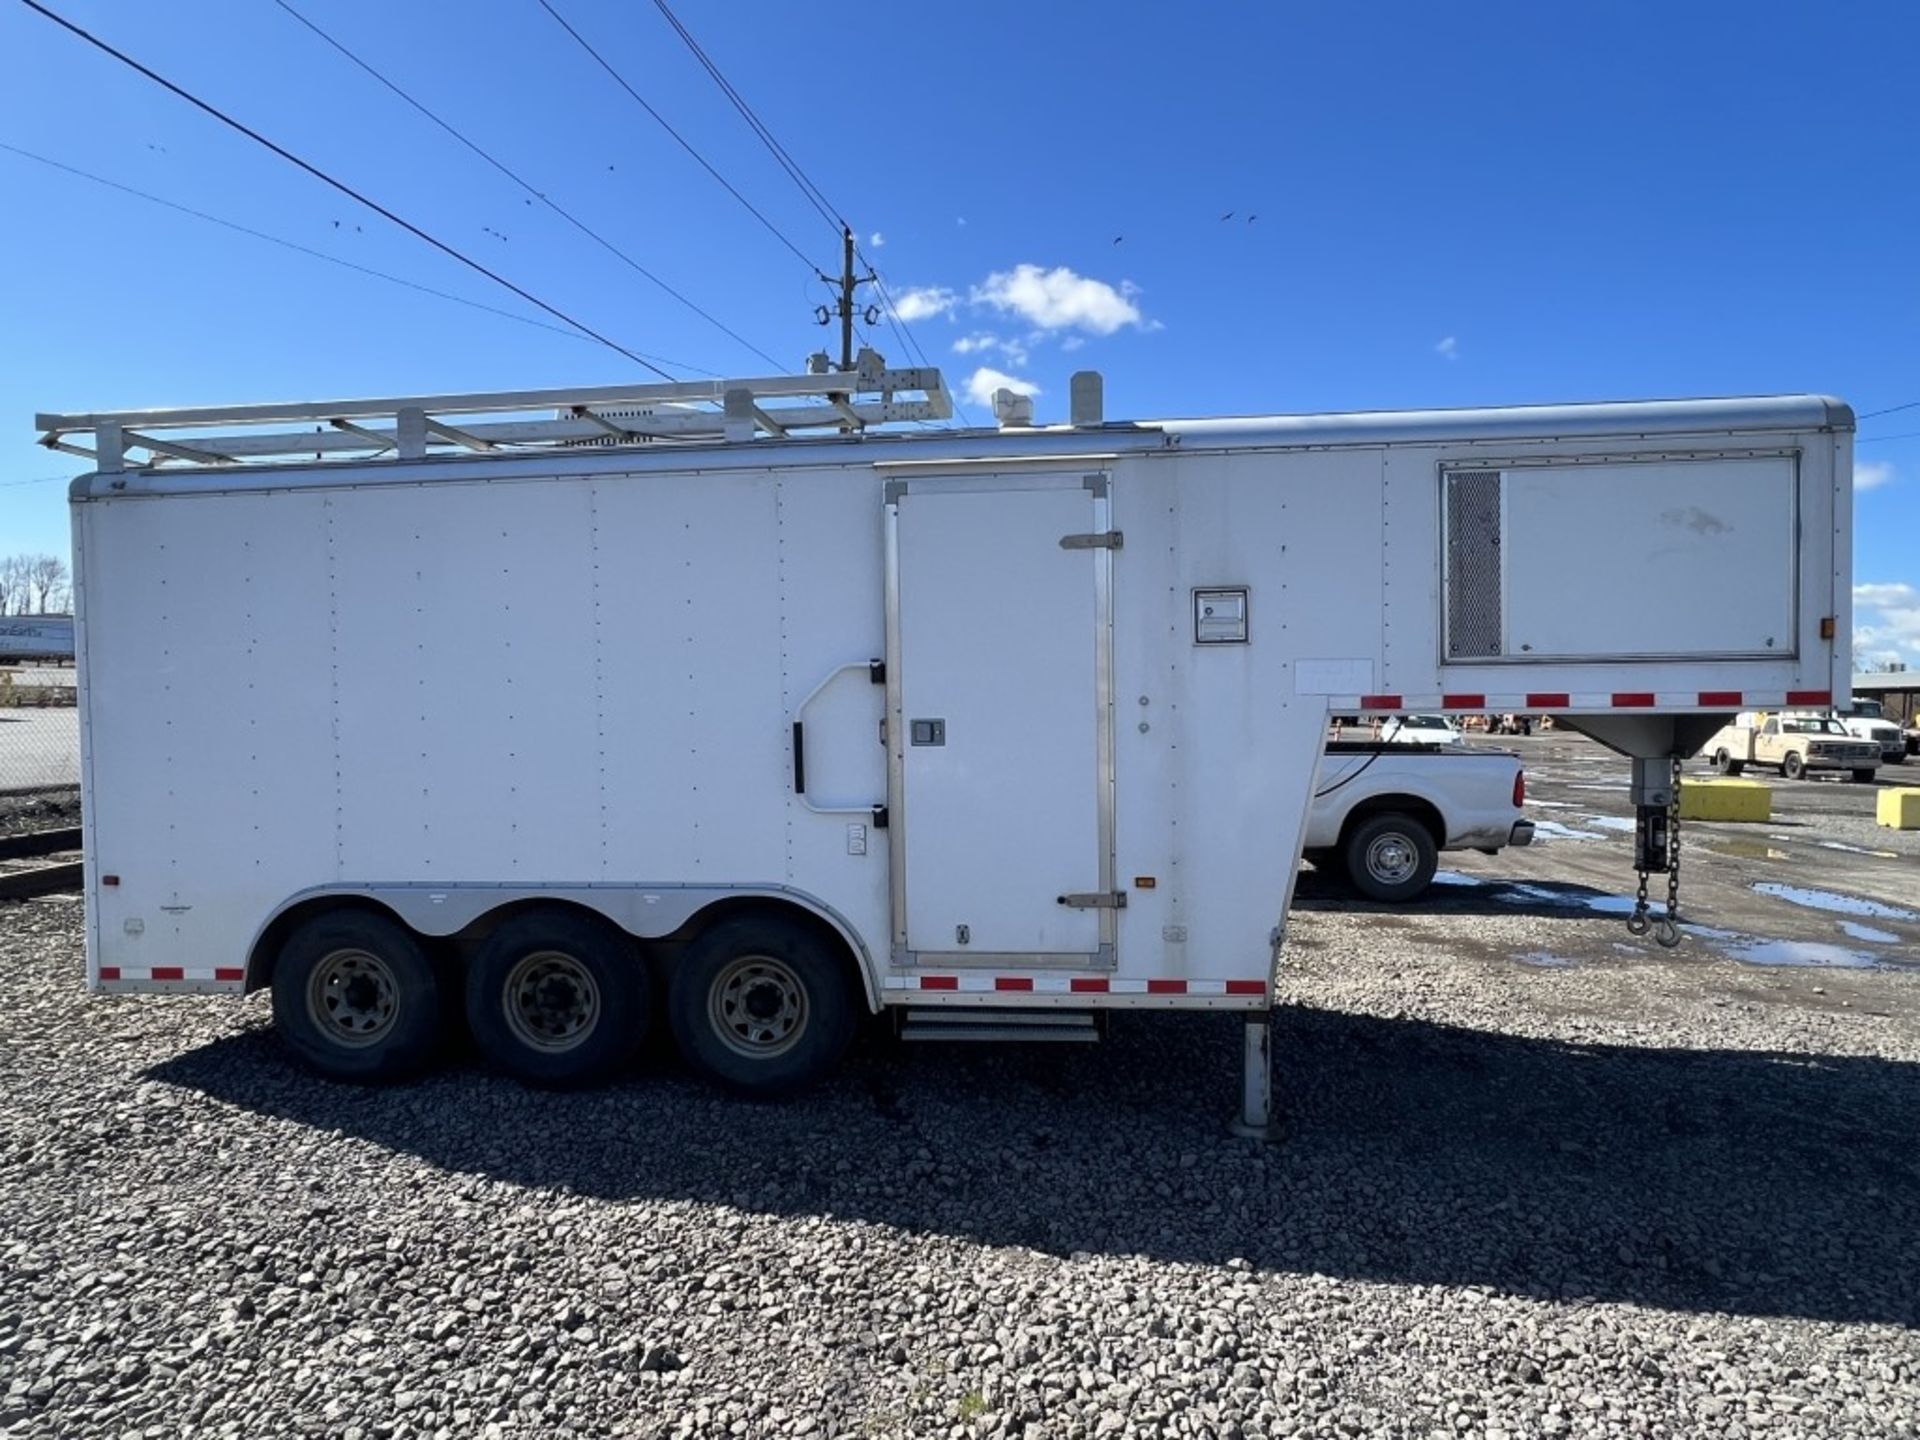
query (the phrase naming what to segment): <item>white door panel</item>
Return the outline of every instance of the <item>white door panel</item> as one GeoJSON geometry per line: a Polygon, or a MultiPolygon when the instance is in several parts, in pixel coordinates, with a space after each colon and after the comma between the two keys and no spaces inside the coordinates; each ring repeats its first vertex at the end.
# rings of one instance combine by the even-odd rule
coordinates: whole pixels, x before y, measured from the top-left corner
{"type": "Polygon", "coordinates": [[[1101,946],[1100,911],[1060,904],[1060,895],[1096,893],[1103,880],[1100,734],[1105,723],[1097,671],[1099,612],[1096,567],[1107,558],[1100,550],[1062,548],[1061,537],[1096,529],[1096,498],[1074,477],[1070,488],[909,492],[898,499],[899,636],[906,940],[909,951],[955,955],[1091,955],[1101,946]]]}

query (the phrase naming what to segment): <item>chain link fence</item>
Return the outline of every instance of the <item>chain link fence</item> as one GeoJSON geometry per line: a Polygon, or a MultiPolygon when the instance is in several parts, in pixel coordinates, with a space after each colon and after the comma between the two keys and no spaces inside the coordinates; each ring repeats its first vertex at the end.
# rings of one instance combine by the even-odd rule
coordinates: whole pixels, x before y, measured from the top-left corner
{"type": "Polygon", "coordinates": [[[80,756],[76,672],[70,664],[28,664],[0,666],[0,834],[74,825],[78,822],[80,756]]]}

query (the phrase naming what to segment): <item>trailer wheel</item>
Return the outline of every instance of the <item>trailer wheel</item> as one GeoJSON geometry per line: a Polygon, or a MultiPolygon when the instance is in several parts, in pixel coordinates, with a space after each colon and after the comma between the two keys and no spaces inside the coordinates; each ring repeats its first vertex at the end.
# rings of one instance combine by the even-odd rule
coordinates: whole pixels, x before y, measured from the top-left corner
{"type": "Polygon", "coordinates": [[[1391,811],[1366,817],[1353,829],[1344,846],[1346,867],[1351,881],[1368,898],[1389,903],[1403,903],[1416,897],[1428,888],[1437,869],[1438,855],[1436,843],[1424,824],[1413,816],[1391,811]]]}
{"type": "Polygon", "coordinates": [[[583,1086],[606,1079],[630,1059],[645,1034],[650,1006],[645,974],[637,955],[604,925],[587,916],[562,910],[540,910],[510,918],[488,936],[468,966],[466,981],[467,1023],[484,1057],[525,1084],[547,1087],[583,1086]]]}
{"type": "Polygon", "coordinates": [[[296,929],[283,945],[274,968],[272,991],[275,1026],[291,1050],[307,1065],[329,1078],[363,1082],[392,1080],[420,1070],[433,1055],[444,1031],[438,977],[416,937],[395,920],[363,911],[340,911],[318,915],[296,929]]]}
{"type": "Polygon", "coordinates": [[[733,1090],[757,1096],[779,1096],[798,1090],[822,1076],[840,1057],[855,1031],[855,998],[845,965],[831,945],[803,927],[770,918],[743,918],[720,923],[690,942],[677,961],[669,982],[669,1018],[678,1046],[693,1068],[733,1090]]]}
{"type": "Polygon", "coordinates": [[[1804,757],[1798,751],[1789,751],[1783,759],[1781,769],[1783,777],[1788,779],[1797,780],[1804,778],[1805,772],[1805,764],[1804,757]]]}
{"type": "Polygon", "coordinates": [[[1869,784],[1874,782],[1876,778],[1876,770],[1872,768],[1856,768],[1851,771],[1851,778],[1856,783],[1869,784]]]}

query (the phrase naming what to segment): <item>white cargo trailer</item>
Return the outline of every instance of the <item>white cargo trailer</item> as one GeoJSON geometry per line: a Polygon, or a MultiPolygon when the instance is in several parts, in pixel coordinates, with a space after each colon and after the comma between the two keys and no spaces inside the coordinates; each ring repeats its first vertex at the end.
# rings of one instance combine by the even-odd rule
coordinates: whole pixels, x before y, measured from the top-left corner
{"type": "Polygon", "coordinates": [[[327,1074],[376,1078],[424,1064],[458,993],[485,1053],[527,1080],[565,1084],[607,1075],[641,1040],[657,1001],[693,1065],[735,1086],[777,1093],[830,1065],[862,1012],[894,1008],[915,1034],[1091,1036],[1104,1009],[1221,1008],[1247,1016],[1245,1124],[1266,1121],[1265,1016],[1328,713],[1547,712],[1637,759],[1646,868],[1661,870],[1672,765],[1741,708],[1829,705],[1848,683],[1852,413],[1816,396],[1110,423],[1099,416],[1097,376],[1076,377],[1072,424],[897,429],[951,413],[937,371],[887,371],[869,354],[856,374],[574,391],[39,417],[45,443],[98,458],[72,490],[83,706],[89,984],[102,991],[273,991],[277,1021],[297,1051],[327,1074]]]}

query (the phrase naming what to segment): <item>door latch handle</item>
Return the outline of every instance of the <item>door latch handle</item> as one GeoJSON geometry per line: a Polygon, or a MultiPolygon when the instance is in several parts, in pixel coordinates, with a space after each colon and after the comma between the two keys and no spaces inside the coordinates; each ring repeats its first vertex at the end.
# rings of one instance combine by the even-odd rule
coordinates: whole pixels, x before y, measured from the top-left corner
{"type": "Polygon", "coordinates": [[[1071,908],[1092,909],[1126,909],[1127,896],[1125,891],[1108,892],[1078,892],[1059,895],[1056,900],[1059,905],[1071,908]]]}

